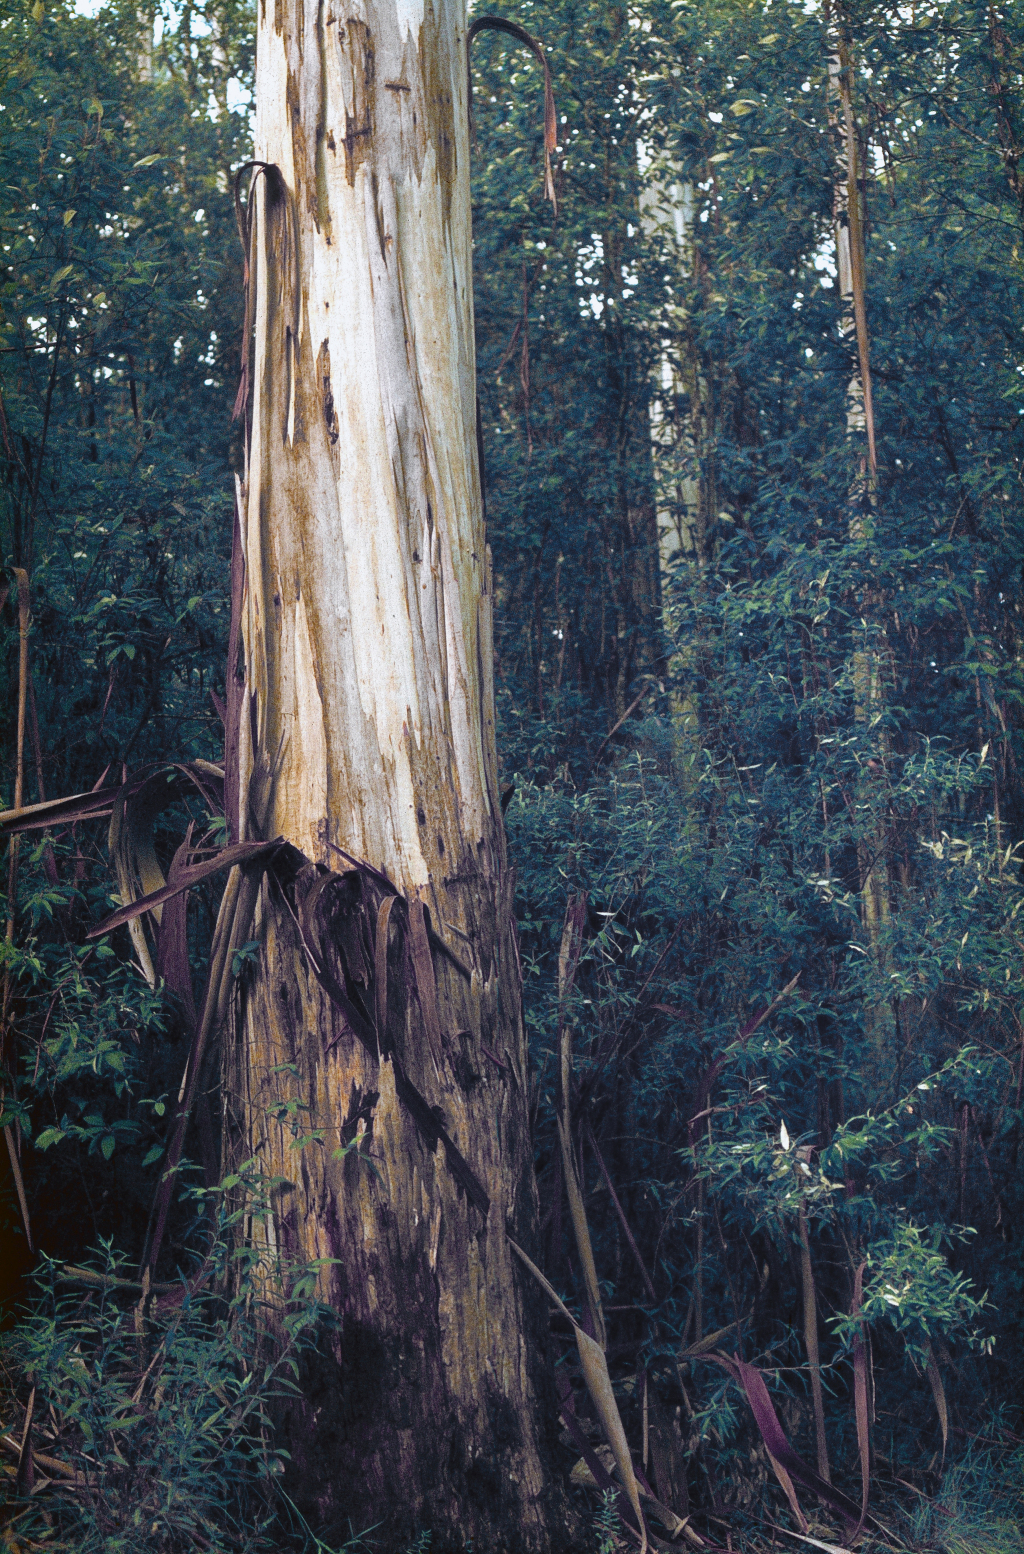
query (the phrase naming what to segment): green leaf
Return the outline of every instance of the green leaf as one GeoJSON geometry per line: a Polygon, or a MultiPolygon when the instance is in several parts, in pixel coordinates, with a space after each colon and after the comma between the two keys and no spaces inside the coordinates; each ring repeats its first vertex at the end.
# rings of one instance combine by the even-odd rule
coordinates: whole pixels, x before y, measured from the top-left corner
{"type": "Polygon", "coordinates": [[[261,946],[261,940],[251,940],[242,945],[234,952],[232,960],[232,975],[236,977],[240,976],[247,965],[254,963],[261,946]]]}
{"type": "Polygon", "coordinates": [[[64,1139],[67,1135],[61,1128],[51,1127],[42,1131],[35,1139],[36,1148],[43,1150],[64,1139]]]}

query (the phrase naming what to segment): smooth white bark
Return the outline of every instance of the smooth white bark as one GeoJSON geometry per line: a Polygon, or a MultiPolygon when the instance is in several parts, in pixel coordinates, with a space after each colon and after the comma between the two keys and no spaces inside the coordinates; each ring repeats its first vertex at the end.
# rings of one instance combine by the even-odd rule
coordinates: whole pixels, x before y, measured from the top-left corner
{"type": "Polygon", "coordinates": [[[252,444],[246,498],[247,612],[244,630],[262,747],[279,763],[267,825],[325,864],[330,840],[392,874],[400,887],[423,888],[453,845],[488,846],[494,831],[493,705],[484,666],[490,663],[490,594],[477,469],[464,17],[458,3],[441,4],[421,23],[422,7],[399,0],[356,8],[311,0],[290,8],[266,0],[258,29],[256,156],[279,167],[287,195],[274,202],[274,183],[259,177],[256,241],[257,332],[252,444]],[[450,797],[440,829],[420,822],[425,787],[441,782],[450,797]]]}

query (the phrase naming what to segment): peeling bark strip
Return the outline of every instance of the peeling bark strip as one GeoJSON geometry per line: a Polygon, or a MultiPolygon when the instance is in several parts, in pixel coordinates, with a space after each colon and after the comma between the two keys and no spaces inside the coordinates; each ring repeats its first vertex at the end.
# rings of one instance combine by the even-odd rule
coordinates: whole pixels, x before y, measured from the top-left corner
{"type": "Polygon", "coordinates": [[[327,1334],[284,1423],[292,1456],[289,1491],[329,1539],[371,1526],[382,1554],[407,1547],[419,1526],[432,1529],[434,1549],[556,1549],[570,1525],[539,1448],[542,1347],[526,1328],[538,1305],[515,1264],[505,1231],[529,1245],[535,1222],[519,977],[494,756],[490,575],[476,451],[465,0],[260,1],[257,48],[255,176],[242,224],[253,335],[238,407],[252,406],[248,461],[240,502],[245,587],[241,615],[246,677],[237,708],[238,842],[280,837],[288,844],[261,885],[250,935],[263,941],[257,973],[245,984],[226,1056],[225,1161],[257,1155],[281,1187],[274,1221],[256,1229],[272,1252],[326,1260],[321,1294],[343,1314],[341,1334],[327,1334]],[[294,1151],[281,1102],[302,1101],[305,1131],[325,1142],[294,1151]],[[332,854],[356,868],[330,873],[332,854]]]}
{"type": "MultiPolygon", "coordinates": [[[[554,185],[551,158],[557,143],[557,120],[550,72],[545,53],[540,44],[519,24],[502,17],[487,15],[473,19],[467,35],[467,64],[469,47],[480,32],[489,30],[502,32],[513,37],[531,52],[542,66],[544,85],[544,193],[557,217],[557,198],[554,185]]],[[[470,80],[470,111],[472,85],[470,80]]]]}
{"type": "MultiPolygon", "coordinates": [[[[295,882],[296,916],[307,958],[317,980],[371,1058],[390,1061],[394,1069],[396,1093],[416,1125],[422,1139],[432,1153],[441,1142],[452,1177],[486,1222],[490,1205],[486,1191],[443,1126],[442,1108],[431,1108],[407,1076],[400,1059],[390,1043],[387,1022],[387,924],[396,899],[405,907],[413,977],[405,976],[406,984],[415,987],[425,1029],[440,1062],[441,1036],[428,932],[423,924],[425,910],[420,902],[409,904],[396,895],[388,895],[378,904],[361,902],[348,933],[338,931],[337,922],[327,924],[316,910],[331,884],[344,886],[345,876],[318,873],[314,867],[305,866],[295,882]],[[371,919],[378,923],[378,939],[373,961],[372,997],[378,1016],[375,1028],[357,988],[360,984],[369,992],[366,962],[359,941],[371,919]],[[341,978],[331,970],[327,960],[332,948],[339,953],[341,978]],[[384,924],[383,944],[380,935],[380,922],[384,924]]],[[[358,873],[349,877],[359,883],[358,873]]]]}

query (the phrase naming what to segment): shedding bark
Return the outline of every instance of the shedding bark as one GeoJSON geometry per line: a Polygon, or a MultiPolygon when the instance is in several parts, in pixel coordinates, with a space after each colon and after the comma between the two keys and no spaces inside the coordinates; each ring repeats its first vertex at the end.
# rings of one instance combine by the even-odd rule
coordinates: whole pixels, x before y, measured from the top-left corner
{"type": "Polygon", "coordinates": [[[261,945],[257,969],[241,990],[225,1066],[225,1161],[256,1157],[276,1186],[274,1218],[251,1228],[269,1255],[323,1260],[320,1293],[342,1316],[305,1368],[304,1399],[285,1415],[291,1495],[319,1526],[345,1536],[373,1526],[375,1547],[399,1550],[428,1528],[434,1549],[550,1549],[566,1539],[565,1505],[546,1474],[533,1295],[505,1234],[532,1245],[535,1222],[519,965],[495,764],[490,561],[483,528],[476,436],[465,12],[462,0],[370,0],[356,9],[321,0],[261,0],[258,22],[255,157],[245,221],[253,341],[246,343],[242,400],[248,458],[240,499],[245,677],[237,711],[238,812],[229,819],[239,842],[282,837],[289,848],[260,884],[251,934],[261,945]]]}

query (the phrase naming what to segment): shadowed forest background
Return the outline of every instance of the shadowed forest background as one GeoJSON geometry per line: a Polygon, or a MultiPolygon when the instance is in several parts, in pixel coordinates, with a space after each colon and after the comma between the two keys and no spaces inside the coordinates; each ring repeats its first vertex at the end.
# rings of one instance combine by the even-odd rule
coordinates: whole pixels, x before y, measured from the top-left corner
{"type": "MultiPolygon", "coordinates": [[[[525,988],[543,1273],[575,1313],[587,1304],[558,1139],[560,1031],[572,1033],[572,1137],[608,1328],[608,1360],[630,1448],[652,1497],[651,1532],[684,1548],[797,1548],[774,1524],[838,1542],[843,1507],[794,1473],[802,1515],[786,1499],[744,1366],[757,1368],[791,1449],[860,1511],[863,1473],[871,1485],[863,1548],[1006,1554],[1022,1549],[1024,1266],[1021,1142],[1024,1065],[1024,689],[1021,604],[1024,581],[1024,10],[1017,1],[821,5],[739,0],[525,1],[504,11],[545,45],[559,119],[556,216],[543,198],[542,70],[508,35],[488,33],[473,43],[475,308],[488,535],[495,559],[498,746],[525,988]],[[853,139],[865,323],[857,330],[836,261],[853,139]]],[[[9,0],[0,19],[0,551],[5,698],[0,800],[7,809],[86,791],[129,768],[222,759],[243,282],[233,178],[250,154],[251,15],[233,0],[146,9],[112,0],[90,17],[54,0],[9,0]]],[[[267,1359],[255,1258],[245,1259],[245,1216],[268,1212],[265,1182],[221,1178],[217,1051],[212,1049],[161,1254],[152,1385],[134,1369],[133,1274],[146,1241],[197,994],[191,978],[136,970],[128,928],[85,939],[115,906],[105,826],[85,822],[22,835],[3,862],[1,1194],[3,1547],[96,1550],[327,1548],[293,1503],[272,1423],[319,1320],[313,1270],[295,1276],[286,1346],[267,1359]],[[36,1447],[35,1483],[21,1448],[28,1413],[36,1447]]],[[[587,1551],[638,1546],[607,1474],[612,1459],[576,1374],[569,1325],[551,1318],[552,1433],[587,1551]]],[[[187,824],[221,843],[224,821],[199,796],[176,795],[155,826],[165,870],[187,824]]],[[[213,931],[214,898],[199,884],[180,923],[197,977],[213,931]]],[[[287,1117],[297,1150],[318,1148],[297,1105],[287,1117]]],[[[257,946],[244,946],[230,969],[241,984],[257,946]]]]}

